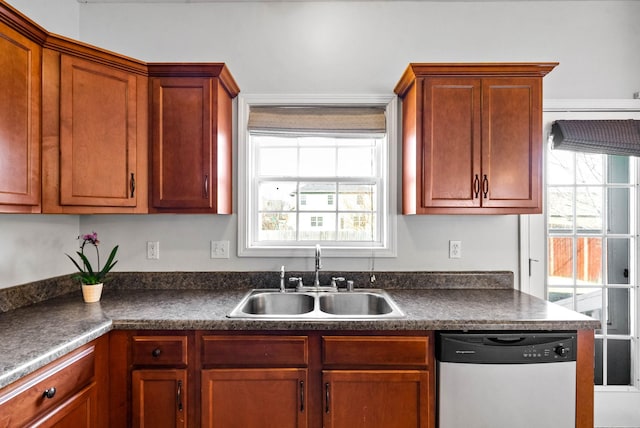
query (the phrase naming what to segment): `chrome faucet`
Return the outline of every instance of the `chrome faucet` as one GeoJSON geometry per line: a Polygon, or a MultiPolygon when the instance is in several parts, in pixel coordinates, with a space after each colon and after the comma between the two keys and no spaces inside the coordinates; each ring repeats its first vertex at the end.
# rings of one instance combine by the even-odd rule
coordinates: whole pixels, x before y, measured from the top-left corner
{"type": "Polygon", "coordinates": [[[286,291],[285,282],[285,266],[283,265],[281,266],[280,275],[280,292],[284,292],[286,291]]]}
{"type": "Polygon", "coordinates": [[[319,244],[316,244],[315,251],[315,267],[314,286],[319,288],[320,284],[319,277],[319,272],[322,267],[321,264],[321,249],[319,244]]]}

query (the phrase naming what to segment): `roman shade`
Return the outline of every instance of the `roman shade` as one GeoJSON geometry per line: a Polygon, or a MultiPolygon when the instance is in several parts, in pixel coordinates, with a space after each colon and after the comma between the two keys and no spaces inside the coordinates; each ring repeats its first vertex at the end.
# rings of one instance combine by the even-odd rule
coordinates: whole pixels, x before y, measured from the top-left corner
{"type": "Polygon", "coordinates": [[[318,133],[386,133],[385,107],[372,106],[358,107],[350,106],[252,106],[249,113],[248,126],[249,132],[294,132],[307,133],[311,132],[318,133]]]}
{"type": "Polygon", "coordinates": [[[584,152],[617,155],[640,156],[640,121],[636,120],[558,120],[553,123],[551,132],[552,148],[584,152]]]}

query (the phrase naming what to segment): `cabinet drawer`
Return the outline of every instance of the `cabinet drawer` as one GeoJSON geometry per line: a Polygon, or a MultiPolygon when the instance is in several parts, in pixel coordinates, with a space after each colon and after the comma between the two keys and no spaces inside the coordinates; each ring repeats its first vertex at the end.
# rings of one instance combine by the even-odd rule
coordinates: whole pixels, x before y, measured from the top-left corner
{"type": "Polygon", "coordinates": [[[283,336],[279,337],[269,336],[204,336],[202,346],[202,363],[207,365],[242,366],[306,366],[308,362],[308,341],[306,336],[283,336]]]}
{"type": "Polygon", "coordinates": [[[47,411],[52,410],[63,403],[70,397],[92,382],[95,372],[95,346],[88,346],[48,365],[26,378],[6,388],[0,392],[0,426],[22,426],[47,411]]]}
{"type": "Polygon", "coordinates": [[[188,341],[186,336],[132,336],[132,361],[134,365],[149,365],[153,366],[166,365],[187,365],[187,345],[188,341]]]}
{"type": "Polygon", "coordinates": [[[429,337],[408,337],[386,336],[367,337],[363,336],[324,336],[322,340],[323,356],[323,364],[328,365],[384,366],[428,366],[429,337]]]}

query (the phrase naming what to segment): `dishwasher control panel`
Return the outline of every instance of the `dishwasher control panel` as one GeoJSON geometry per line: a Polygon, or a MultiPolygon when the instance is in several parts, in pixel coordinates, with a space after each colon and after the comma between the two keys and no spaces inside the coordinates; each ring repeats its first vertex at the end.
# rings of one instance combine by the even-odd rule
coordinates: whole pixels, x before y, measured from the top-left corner
{"type": "Polygon", "coordinates": [[[576,332],[534,332],[528,331],[526,332],[442,332],[437,335],[436,346],[436,355],[438,360],[444,362],[470,363],[481,364],[518,364],[559,362],[576,360],[576,332]]]}

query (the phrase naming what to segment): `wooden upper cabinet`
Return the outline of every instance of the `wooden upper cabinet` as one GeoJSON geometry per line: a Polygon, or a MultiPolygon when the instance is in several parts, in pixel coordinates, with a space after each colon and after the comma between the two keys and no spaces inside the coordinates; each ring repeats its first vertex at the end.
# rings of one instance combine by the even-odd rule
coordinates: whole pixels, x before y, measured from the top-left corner
{"type": "Polygon", "coordinates": [[[151,91],[151,163],[149,212],[155,212],[231,214],[232,210],[231,202],[232,188],[231,165],[232,143],[232,99],[238,94],[239,89],[225,65],[220,63],[200,64],[149,64],[149,71],[151,91]]]}
{"type": "Polygon", "coordinates": [[[411,64],[394,90],[403,100],[403,214],[473,214],[541,213],[542,207],[542,77],[554,68],[557,63],[512,63],[508,64],[411,64]]]}
{"type": "Polygon", "coordinates": [[[58,213],[134,213],[147,212],[147,80],[144,64],[95,49],[63,38],[51,37],[48,41],[44,52],[43,109],[43,207],[45,212],[58,213]]]}
{"type": "Polygon", "coordinates": [[[135,192],[136,166],[136,79],[134,75],[101,64],[67,55],[61,55],[60,123],[60,200],[62,205],[136,206],[135,192]]]}
{"type": "Polygon", "coordinates": [[[46,34],[3,2],[0,5],[0,212],[40,212],[40,162],[41,54],[41,43],[46,34]]]}

